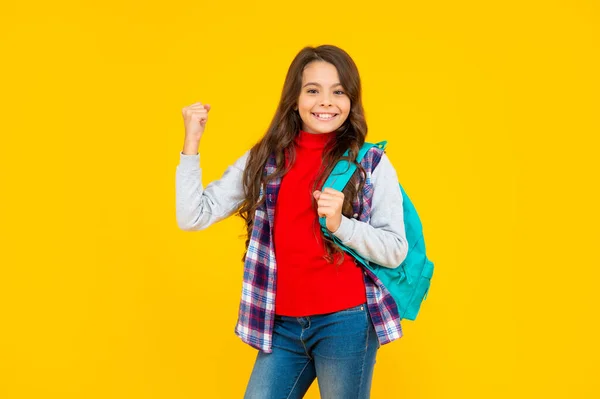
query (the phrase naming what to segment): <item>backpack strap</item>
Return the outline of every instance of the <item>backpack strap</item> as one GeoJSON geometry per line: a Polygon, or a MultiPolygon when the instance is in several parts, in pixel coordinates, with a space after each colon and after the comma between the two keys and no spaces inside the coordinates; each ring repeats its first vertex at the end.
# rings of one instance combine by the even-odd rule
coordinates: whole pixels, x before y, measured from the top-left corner
{"type": "MultiPolygon", "coordinates": [[[[336,165],[321,189],[323,190],[328,187],[338,191],[342,191],[348,183],[357,168],[356,164],[348,162],[347,160],[340,160],[336,165]]],[[[388,141],[382,141],[374,144],[365,142],[357,155],[356,162],[361,162],[368,150],[373,147],[377,147],[381,149],[385,149],[388,141]]],[[[321,227],[326,230],[326,217],[320,217],[319,220],[321,227]]],[[[349,150],[345,150],[344,156],[349,156],[349,150]]]]}

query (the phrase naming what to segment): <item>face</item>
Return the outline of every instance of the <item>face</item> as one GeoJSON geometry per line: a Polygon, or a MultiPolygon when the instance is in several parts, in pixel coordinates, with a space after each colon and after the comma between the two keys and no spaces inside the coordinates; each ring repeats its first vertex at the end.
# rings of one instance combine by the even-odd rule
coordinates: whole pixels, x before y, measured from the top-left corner
{"type": "Polygon", "coordinates": [[[315,61],[308,64],[303,72],[301,93],[298,99],[297,108],[302,121],[302,130],[311,133],[321,134],[331,132],[339,128],[347,118],[349,114],[351,106],[350,100],[340,82],[336,67],[332,64],[322,61],[315,61]]]}

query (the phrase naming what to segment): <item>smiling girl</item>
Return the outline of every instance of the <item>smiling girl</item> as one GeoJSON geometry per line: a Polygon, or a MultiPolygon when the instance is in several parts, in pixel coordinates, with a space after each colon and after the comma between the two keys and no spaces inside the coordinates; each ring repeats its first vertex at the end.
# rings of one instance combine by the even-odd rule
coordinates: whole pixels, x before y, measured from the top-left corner
{"type": "Polygon", "coordinates": [[[383,267],[395,268],[405,259],[407,252],[401,193],[396,172],[384,151],[376,147],[370,149],[360,163],[349,184],[341,192],[328,188],[321,192],[322,185],[339,159],[354,162],[368,132],[362,104],[360,78],[356,65],[346,52],[334,45],[302,48],[290,65],[277,111],[264,136],[223,173],[221,178],[202,187],[199,144],[207,123],[210,106],[198,102],[183,109],[185,139],[176,173],[176,211],[179,228],[189,231],[201,230],[235,213],[244,219],[247,229],[243,284],[236,333],[244,342],[259,350],[244,398],[302,398],[316,377],[322,399],[369,398],[376,354],[379,347],[403,336],[398,310],[392,297],[373,274],[340,249],[321,230],[318,217],[325,217],[327,230],[359,254],[383,267]],[[342,156],[349,149],[349,157],[342,156]]]}

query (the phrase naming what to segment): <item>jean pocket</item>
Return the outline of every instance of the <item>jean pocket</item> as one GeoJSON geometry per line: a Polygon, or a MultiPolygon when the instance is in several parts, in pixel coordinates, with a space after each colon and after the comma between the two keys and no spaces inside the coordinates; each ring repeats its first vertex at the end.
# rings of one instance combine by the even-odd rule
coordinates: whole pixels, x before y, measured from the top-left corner
{"type": "Polygon", "coordinates": [[[331,359],[352,359],[350,358],[363,359],[364,354],[368,347],[368,342],[370,334],[369,327],[369,319],[366,305],[363,304],[332,313],[319,320],[320,324],[319,332],[315,335],[318,339],[319,344],[314,348],[313,352],[315,356],[331,359]]]}

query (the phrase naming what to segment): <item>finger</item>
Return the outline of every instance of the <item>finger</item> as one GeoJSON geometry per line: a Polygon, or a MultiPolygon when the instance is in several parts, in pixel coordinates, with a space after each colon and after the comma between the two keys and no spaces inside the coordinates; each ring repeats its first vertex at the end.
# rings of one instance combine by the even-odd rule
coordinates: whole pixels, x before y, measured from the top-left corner
{"type": "Polygon", "coordinates": [[[330,206],[320,206],[322,207],[318,207],[317,212],[320,212],[330,216],[336,215],[341,213],[341,208],[334,207],[330,206]]]}
{"type": "MultiPolygon", "coordinates": [[[[188,109],[193,110],[204,110],[206,106],[202,103],[198,102],[200,103],[195,103],[187,107],[188,109]]],[[[210,106],[209,107],[210,109],[210,106]]]]}
{"type": "Polygon", "coordinates": [[[337,199],[327,199],[322,198],[318,200],[318,206],[328,206],[330,207],[335,206],[341,206],[342,202],[337,199]]]}
{"type": "Polygon", "coordinates": [[[324,189],[323,192],[334,195],[337,194],[343,194],[343,193],[330,187],[328,187],[324,189]]]}
{"type": "Polygon", "coordinates": [[[189,107],[189,108],[193,110],[204,110],[208,112],[211,108],[211,104],[196,103],[189,107]]]}
{"type": "Polygon", "coordinates": [[[322,200],[332,201],[336,201],[343,202],[343,197],[342,197],[335,195],[336,196],[329,194],[321,194],[319,199],[322,200]]]}
{"type": "Polygon", "coordinates": [[[330,190],[332,191],[325,191],[324,190],[323,195],[328,197],[326,198],[338,198],[342,199],[344,198],[344,194],[342,192],[334,190],[330,190]]]}
{"type": "Polygon", "coordinates": [[[204,108],[200,108],[191,106],[183,109],[182,112],[185,114],[193,114],[197,112],[202,112],[200,111],[206,112],[204,108]]]}
{"type": "Polygon", "coordinates": [[[314,198],[318,201],[320,198],[322,193],[320,192],[322,191],[317,190],[313,192],[313,194],[314,198]]]}

